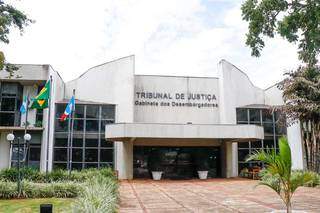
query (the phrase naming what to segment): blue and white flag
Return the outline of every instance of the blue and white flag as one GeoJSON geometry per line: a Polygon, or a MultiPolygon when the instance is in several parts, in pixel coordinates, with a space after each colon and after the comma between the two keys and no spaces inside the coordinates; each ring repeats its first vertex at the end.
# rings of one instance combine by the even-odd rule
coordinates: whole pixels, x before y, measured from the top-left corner
{"type": "Polygon", "coordinates": [[[24,96],[22,106],[21,104],[20,110],[21,114],[22,114],[26,113],[28,105],[27,107],[27,105],[28,99],[27,101],[27,96],[24,96]]]}
{"type": "Polygon", "coordinates": [[[65,121],[66,119],[71,113],[74,108],[75,104],[75,100],[73,95],[69,102],[64,112],[60,117],[60,121],[65,121]]]}

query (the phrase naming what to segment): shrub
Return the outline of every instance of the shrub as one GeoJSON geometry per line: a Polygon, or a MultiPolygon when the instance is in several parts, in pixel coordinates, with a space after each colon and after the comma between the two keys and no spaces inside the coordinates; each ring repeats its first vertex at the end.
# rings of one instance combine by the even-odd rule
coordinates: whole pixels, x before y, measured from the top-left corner
{"type": "MultiPolygon", "coordinates": [[[[23,181],[22,185],[23,185],[21,193],[19,198],[49,198],[53,197],[60,198],[70,198],[77,197],[80,193],[82,189],[81,184],[73,182],[69,182],[61,183],[63,182],[51,183],[34,183],[26,181],[23,181]]],[[[3,199],[18,198],[17,186],[16,182],[0,182],[0,198],[3,199]]]]}
{"type": "Polygon", "coordinates": [[[303,179],[303,186],[309,187],[313,187],[318,186],[320,185],[320,178],[319,174],[316,173],[311,171],[305,171],[297,170],[292,172],[292,177],[294,180],[297,179],[303,179]]]}
{"type": "MultiPolygon", "coordinates": [[[[32,181],[40,182],[44,182],[45,180],[45,174],[40,172],[37,170],[33,168],[25,167],[27,168],[21,168],[20,173],[23,178],[24,179],[32,181]]],[[[9,169],[4,169],[0,171],[0,180],[6,181],[10,181],[14,182],[17,181],[18,175],[18,169],[16,168],[11,168],[9,169]]]]}
{"type": "Polygon", "coordinates": [[[109,213],[116,212],[118,197],[118,187],[117,183],[114,178],[106,177],[103,175],[99,175],[89,180],[84,184],[83,189],[79,196],[73,205],[73,212],[86,213],[109,213]]]}
{"type": "MultiPolygon", "coordinates": [[[[41,183],[48,182],[63,182],[68,181],[83,182],[94,177],[99,175],[103,175],[105,177],[116,178],[112,169],[111,168],[95,169],[86,169],[79,171],[72,171],[70,175],[69,172],[65,170],[54,170],[47,175],[43,173],[38,170],[31,168],[22,168],[21,170],[21,174],[24,179],[30,181],[41,183]]],[[[12,168],[8,169],[5,169],[0,171],[0,180],[16,182],[18,176],[18,172],[17,168],[12,168]]]]}
{"type": "Polygon", "coordinates": [[[0,198],[4,199],[8,199],[18,197],[17,184],[13,182],[0,181],[0,198]]]}

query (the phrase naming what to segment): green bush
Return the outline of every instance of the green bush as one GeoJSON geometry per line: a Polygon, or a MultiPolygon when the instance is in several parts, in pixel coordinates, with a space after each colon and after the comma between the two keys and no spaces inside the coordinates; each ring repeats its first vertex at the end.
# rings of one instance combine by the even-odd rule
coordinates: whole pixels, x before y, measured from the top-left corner
{"type": "MultiPolygon", "coordinates": [[[[96,178],[104,179],[115,184],[116,184],[116,178],[112,169],[108,168],[100,169],[88,169],[80,171],[72,171],[70,175],[67,170],[56,170],[47,174],[42,173],[37,170],[28,168],[21,168],[21,174],[24,178],[22,184],[22,191],[20,195],[21,198],[48,198],[52,197],[63,198],[77,197],[85,184],[92,180],[96,178]]],[[[5,169],[0,171],[0,199],[18,198],[17,186],[18,171],[15,167],[10,169],[5,169]]],[[[116,193],[116,188],[112,193],[116,193]]]]}
{"type": "Polygon", "coordinates": [[[0,198],[3,199],[7,199],[14,198],[18,197],[17,184],[13,182],[0,181],[0,198]]]}
{"type": "Polygon", "coordinates": [[[117,207],[118,195],[118,185],[114,178],[106,177],[102,175],[99,175],[89,180],[83,185],[83,189],[79,196],[73,205],[73,212],[86,213],[111,213],[116,212],[117,207]]]}
{"type": "MultiPolygon", "coordinates": [[[[71,182],[67,182],[63,183],[62,182],[50,183],[35,183],[24,181],[22,184],[22,191],[19,198],[49,198],[53,197],[60,198],[72,198],[76,197],[81,193],[82,187],[80,183],[71,182]]],[[[18,198],[17,185],[15,182],[4,182],[0,181],[0,199],[5,199],[18,198]]]]}
{"type": "Polygon", "coordinates": [[[319,186],[320,184],[320,175],[314,172],[310,171],[307,171],[297,170],[292,172],[292,178],[294,179],[298,179],[302,177],[303,177],[303,185],[307,187],[312,187],[319,186]]]}
{"type": "MultiPolygon", "coordinates": [[[[112,169],[111,168],[95,169],[86,169],[79,171],[72,171],[70,175],[69,172],[65,170],[55,170],[51,172],[46,176],[46,174],[35,169],[29,168],[22,168],[21,171],[22,178],[29,181],[41,183],[48,182],[63,182],[68,181],[83,182],[98,175],[102,175],[105,177],[116,178],[112,169]]],[[[0,180],[5,181],[9,181],[16,182],[17,180],[18,174],[18,170],[15,168],[11,168],[9,169],[5,169],[0,171],[0,180]]]]}

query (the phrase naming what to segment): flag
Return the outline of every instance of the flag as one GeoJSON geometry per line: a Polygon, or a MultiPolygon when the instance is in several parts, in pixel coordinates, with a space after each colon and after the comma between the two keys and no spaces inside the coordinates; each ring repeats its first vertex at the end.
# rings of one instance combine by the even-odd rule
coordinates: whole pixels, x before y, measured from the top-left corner
{"type": "Polygon", "coordinates": [[[22,106],[21,104],[20,110],[21,114],[22,114],[26,113],[28,105],[27,107],[27,104],[28,100],[27,102],[27,96],[24,96],[22,106]]]}
{"type": "Polygon", "coordinates": [[[36,109],[43,109],[48,107],[48,100],[50,96],[50,80],[48,80],[45,85],[41,90],[37,96],[33,99],[33,104],[32,102],[31,108],[36,109]]]}
{"type": "Polygon", "coordinates": [[[69,102],[64,112],[60,117],[60,121],[65,121],[66,119],[71,113],[75,105],[75,100],[73,95],[69,102]]]}

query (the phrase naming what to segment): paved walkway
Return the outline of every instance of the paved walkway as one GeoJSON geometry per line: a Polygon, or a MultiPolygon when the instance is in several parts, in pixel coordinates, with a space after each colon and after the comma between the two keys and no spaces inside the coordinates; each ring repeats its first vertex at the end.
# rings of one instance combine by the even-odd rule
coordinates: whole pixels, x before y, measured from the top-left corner
{"type": "MultiPolygon", "coordinates": [[[[268,188],[263,186],[255,187],[258,181],[236,178],[238,179],[214,179],[202,181],[198,180],[182,180],[184,181],[164,180],[159,181],[145,180],[122,181],[120,185],[120,212],[123,213],[167,212],[177,213],[182,212],[217,212],[221,213],[228,212],[242,212],[246,213],[263,212],[271,212],[274,210],[280,210],[285,208],[278,196],[273,191],[268,188]]],[[[294,196],[293,201],[293,207],[297,210],[305,210],[305,212],[320,212],[320,188],[303,188],[298,189],[294,196]]]]}

